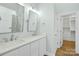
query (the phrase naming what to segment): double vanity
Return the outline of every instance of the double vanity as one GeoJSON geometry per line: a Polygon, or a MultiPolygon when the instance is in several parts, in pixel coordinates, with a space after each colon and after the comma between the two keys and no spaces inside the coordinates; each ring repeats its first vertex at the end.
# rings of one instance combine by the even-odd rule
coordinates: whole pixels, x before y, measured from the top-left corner
{"type": "Polygon", "coordinates": [[[43,56],[46,52],[46,34],[42,33],[44,34],[39,34],[34,36],[30,36],[26,37],[28,36],[22,37],[17,37],[16,40],[11,41],[2,43],[0,43],[0,55],[3,56],[43,56]]]}
{"type": "Polygon", "coordinates": [[[20,5],[17,3],[13,3],[9,4],[8,3],[4,4],[0,4],[0,13],[1,11],[0,16],[0,56],[41,56],[45,55],[46,51],[46,34],[38,34],[36,33],[40,31],[38,30],[40,26],[39,27],[40,22],[39,21],[39,17],[40,17],[38,13],[33,11],[33,10],[26,8],[25,7],[20,5]],[[22,36],[22,32],[23,33],[27,34],[30,33],[34,33],[33,35],[29,35],[28,37],[28,35],[24,35],[24,34],[22,36]],[[21,33],[21,36],[20,34],[15,35],[13,35],[17,33],[21,33]],[[10,37],[10,39],[6,39],[8,38],[10,37]],[[8,34],[10,33],[11,35],[8,34]],[[18,35],[18,37],[16,36],[18,35]],[[10,6],[12,7],[9,7],[10,6]],[[28,33],[25,33],[26,32],[28,33]]]}

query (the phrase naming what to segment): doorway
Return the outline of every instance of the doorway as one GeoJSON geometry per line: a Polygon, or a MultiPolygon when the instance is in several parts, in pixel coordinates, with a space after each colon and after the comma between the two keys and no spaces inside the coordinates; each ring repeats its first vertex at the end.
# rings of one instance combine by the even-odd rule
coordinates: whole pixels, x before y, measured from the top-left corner
{"type": "Polygon", "coordinates": [[[64,55],[69,56],[69,55],[74,56],[75,55],[79,55],[79,54],[76,53],[76,47],[77,49],[76,44],[76,32],[77,34],[76,27],[77,14],[78,13],[74,12],[69,13],[71,12],[67,13],[64,13],[59,15],[58,17],[59,23],[58,27],[60,28],[58,28],[59,32],[58,30],[59,37],[58,35],[59,39],[57,39],[61,41],[59,43],[60,45],[58,46],[61,46],[57,48],[56,55],[62,55],[60,56],[64,55]],[[59,27],[59,25],[60,25],[60,26],[59,27]]]}

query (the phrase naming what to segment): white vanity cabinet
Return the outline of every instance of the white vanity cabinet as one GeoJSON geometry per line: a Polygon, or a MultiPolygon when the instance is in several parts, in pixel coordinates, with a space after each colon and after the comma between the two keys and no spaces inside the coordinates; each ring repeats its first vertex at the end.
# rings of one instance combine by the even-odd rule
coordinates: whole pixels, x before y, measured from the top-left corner
{"type": "Polygon", "coordinates": [[[46,38],[42,38],[38,40],[31,43],[31,47],[30,50],[31,48],[30,54],[31,52],[31,56],[44,56],[42,55],[46,54],[46,38]]]}
{"type": "Polygon", "coordinates": [[[39,40],[39,56],[44,56],[42,55],[46,54],[46,38],[43,38],[39,40]]]}
{"type": "Polygon", "coordinates": [[[31,46],[30,50],[31,56],[38,56],[39,48],[39,40],[37,41],[35,41],[30,44],[30,48],[31,46]]]}
{"type": "Polygon", "coordinates": [[[2,56],[29,56],[30,54],[30,47],[31,46],[28,45],[24,46],[14,50],[7,53],[2,56]]]}
{"type": "Polygon", "coordinates": [[[43,56],[46,52],[46,37],[41,37],[43,38],[38,38],[38,39],[28,43],[28,44],[22,46],[16,49],[10,51],[4,54],[3,56],[43,56]]]}

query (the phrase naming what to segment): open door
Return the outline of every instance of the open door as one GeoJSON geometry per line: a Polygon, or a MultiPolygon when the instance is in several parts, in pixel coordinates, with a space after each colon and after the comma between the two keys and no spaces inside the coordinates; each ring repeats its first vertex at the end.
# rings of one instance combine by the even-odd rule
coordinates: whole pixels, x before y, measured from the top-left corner
{"type": "Polygon", "coordinates": [[[77,12],[76,23],[76,29],[75,27],[76,31],[76,41],[75,39],[76,43],[76,47],[75,45],[76,51],[76,53],[79,53],[79,12],[77,12]]]}
{"type": "Polygon", "coordinates": [[[63,21],[61,16],[59,14],[55,21],[55,37],[57,45],[57,48],[60,48],[61,47],[63,42],[62,37],[62,31],[63,33],[62,29],[63,21]]]}

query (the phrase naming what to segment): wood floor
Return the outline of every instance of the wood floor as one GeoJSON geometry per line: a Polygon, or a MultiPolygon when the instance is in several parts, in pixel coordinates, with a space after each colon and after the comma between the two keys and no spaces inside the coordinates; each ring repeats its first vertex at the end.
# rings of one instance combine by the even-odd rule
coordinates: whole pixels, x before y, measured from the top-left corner
{"type": "Polygon", "coordinates": [[[76,54],[75,51],[75,41],[70,41],[64,40],[63,43],[62,47],[58,48],[57,49],[56,54],[54,55],[59,56],[79,56],[79,54],[76,54]]]}

